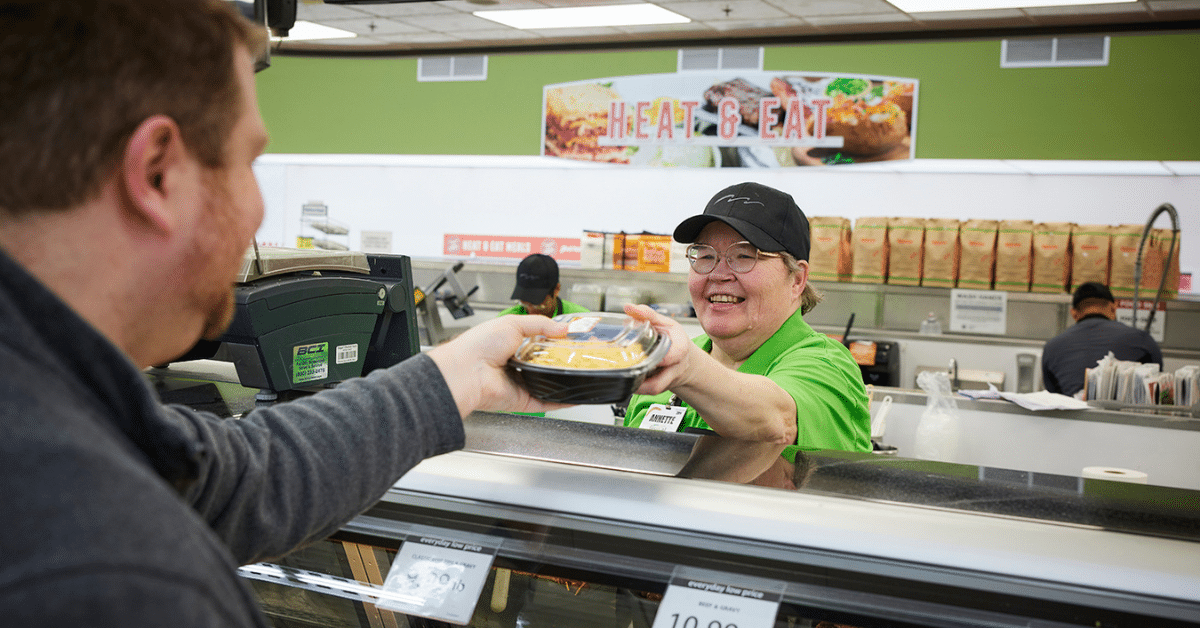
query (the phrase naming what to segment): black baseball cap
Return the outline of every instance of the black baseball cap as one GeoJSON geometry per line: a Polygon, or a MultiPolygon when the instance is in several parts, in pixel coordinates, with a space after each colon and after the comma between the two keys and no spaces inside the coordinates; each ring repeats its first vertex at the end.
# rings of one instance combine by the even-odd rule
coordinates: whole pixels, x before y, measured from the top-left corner
{"type": "Polygon", "coordinates": [[[529,303],[541,303],[554,289],[559,283],[559,269],[557,263],[552,257],[540,253],[530,255],[523,259],[518,266],[516,283],[511,298],[529,303]]]}
{"type": "Polygon", "coordinates": [[[1072,307],[1077,308],[1084,301],[1088,299],[1100,299],[1111,302],[1115,302],[1115,298],[1109,288],[1103,284],[1098,282],[1085,282],[1077,287],[1073,295],[1072,303],[1072,307]]]}
{"type": "Polygon", "coordinates": [[[712,197],[702,214],[687,218],[677,226],[673,234],[674,240],[683,243],[693,243],[705,226],[714,221],[720,221],[730,226],[761,251],[770,252],[786,251],[798,260],[808,260],[810,246],[810,229],[808,220],[791,195],[776,189],[755,182],[745,182],[725,188],[712,197]]]}

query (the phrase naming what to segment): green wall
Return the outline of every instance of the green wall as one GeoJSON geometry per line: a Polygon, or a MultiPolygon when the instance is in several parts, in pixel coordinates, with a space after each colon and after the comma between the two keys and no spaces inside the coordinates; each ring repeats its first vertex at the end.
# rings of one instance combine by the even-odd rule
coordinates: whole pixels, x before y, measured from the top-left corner
{"type": "MultiPolygon", "coordinates": [[[[764,70],[861,73],[920,79],[917,158],[987,159],[1200,160],[1200,33],[1112,36],[1107,67],[1001,69],[999,40],[851,44],[769,47],[764,54],[764,70]]],[[[489,55],[488,80],[472,82],[417,82],[417,59],[273,57],[272,67],[257,75],[260,104],[271,136],[270,153],[299,153],[539,155],[542,85],[610,76],[675,72],[676,49],[657,50],[489,55]]]]}

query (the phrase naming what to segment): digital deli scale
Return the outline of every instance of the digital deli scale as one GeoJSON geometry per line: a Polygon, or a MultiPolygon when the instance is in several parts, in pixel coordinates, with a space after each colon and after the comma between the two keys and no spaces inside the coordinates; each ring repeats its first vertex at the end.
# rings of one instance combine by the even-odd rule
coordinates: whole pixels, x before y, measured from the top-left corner
{"type": "Polygon", "coordinates": [[[215,342],[203,342],[180,360],[208,358],[234,363],[241,386],[261,389],[268,399],[282,391],[316,390],[399,362],[419,351],[410,258],[400,255],[374,255],[345,251],[254,248],[246,254],[235,291],[235,316],[226,333],[215,342]]]}

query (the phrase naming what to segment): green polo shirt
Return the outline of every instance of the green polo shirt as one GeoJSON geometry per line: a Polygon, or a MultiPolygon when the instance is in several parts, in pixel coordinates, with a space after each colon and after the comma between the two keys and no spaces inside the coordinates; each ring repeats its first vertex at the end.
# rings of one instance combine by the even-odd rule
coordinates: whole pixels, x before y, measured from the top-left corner
{"type": "MultiPolygon", "coordinates": [[[[559,298],[555,314],[556,316],[566,313],[576,313],[589,312],[590,310],[584,307],[559,298]]],[[[523,305],[519,304],[501,311],[496,316],[510,315],[514,314],[519,315],[525,315],[529,313],[523,305]]]]}
{"type": "MultiPolygon", "coordinates": [[[[839,342],[811,329],[798,310],[738,368],[739,372],[766,376],[790,394],[796,402],[798,435],[796,443],[785,448],[781,456],[793,462],[797,451],[826,449],[871,452],[869,408],[860,368],[846,347],[839,342]]],[[[625,426],[638,427],[651,404],[667,404],[672,396],[669,391],[655,396],[634,395],[627,407],[625,426]]],[[[711,429],[693,408],[688,407],[679,429],[691,427],[711,429]]],[[[692,340],[708,353],[713,341],[704,334],[692,340]]]]}

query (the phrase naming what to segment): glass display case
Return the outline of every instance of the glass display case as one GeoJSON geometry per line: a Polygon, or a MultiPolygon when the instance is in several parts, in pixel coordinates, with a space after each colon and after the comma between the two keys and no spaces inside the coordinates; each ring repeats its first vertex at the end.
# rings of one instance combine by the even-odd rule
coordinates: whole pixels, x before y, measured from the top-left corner
{"type": "MultiPolygon", "coordinates": [[[[490,545],[477,593],[461,624],[493,628],[706,628],[736,625],[676,614],[655,618],[684,573],[767,582],[779,592],[773,625],[779,628],[818,626],[1190,626],[1200,623],[1200,491],[846,452],[809,452],[793,464],[757,455],[753,447],[711,436],[655,432],[526,416],[477,413],[467,418],[467,449],[427,460],[401,479],[381,501],[326,540],[271,563],[243,567],[274,626],[441,626],[446,620],[387,610],[394,592],[384,586],[402,545],[429,537],[490,545]]],[[[751,621],[739,628],[765,628],[751,621]]]]}

